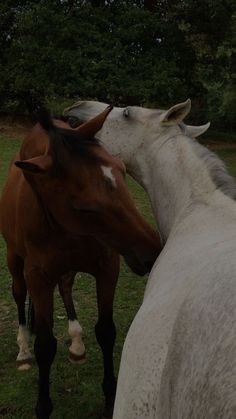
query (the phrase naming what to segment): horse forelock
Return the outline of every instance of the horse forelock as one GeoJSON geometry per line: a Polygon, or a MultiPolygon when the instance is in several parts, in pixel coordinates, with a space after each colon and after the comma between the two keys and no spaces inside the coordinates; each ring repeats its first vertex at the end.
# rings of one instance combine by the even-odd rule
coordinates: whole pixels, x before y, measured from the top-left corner
{"type": "Polygon", "coordinates": [[[61,116],[52,118],[49,111],[42,107],[39,111],[37,116],[38,122],[42,128],[47,134],[49,138],[49,141],[53,156],[56,163],[60,163],[59,159],[60,153],[63,147],[68,151],[73,158],[80,157],[85,157],[90,158],[95,157],[91,146],[99,146],[100,144],[98,139],[94,138],[86,138],[81,134],[78,131],[74,130],[68,125],[68,129],[67,126],[68,122],[66,117],[61,116]],[[63,126],[57,125],[61,120],[63,126]]]}
{"type": "Polygon", "coordinates": [[[95,146],[100,146],[99,140],[95,138],[87,138],[83,137],[80,133],[74,130],[65,128],[59,127],[53,124],[53,128],[48,131],[49,141],[55,163],[60,165],[64,165],[64,160],[62,156],[64,153],[65,149],[69,154],[71,158],[76,159],[81,158],[94,159],[95,155],[93,151],[95,146]]]}
{"type": "Polygon", "coordinates": [[[53,121],[51,117],[50,113],[46,108],[42,108],[38,111],[37,118],[38,122],[44,130],[48,132],[51,130],[53,130],[53,121]]]}

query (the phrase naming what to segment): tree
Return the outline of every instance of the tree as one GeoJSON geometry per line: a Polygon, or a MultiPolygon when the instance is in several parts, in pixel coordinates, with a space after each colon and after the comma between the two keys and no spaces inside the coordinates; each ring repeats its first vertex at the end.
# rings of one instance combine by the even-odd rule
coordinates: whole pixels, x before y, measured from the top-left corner
{"type": "Polygon", "coordinates": [[[188,97],[192,98],[196,116],[201,120],[207,118],[206,111],[211,118],[221,124],[229,122],[229,113],[235,105],[235,99],[232,90],[235,86],[235,2],[229,0],[200,0],[197,9],[195,0],[159,0],[155,1],[133,0],[105,0],[101,1],[77,0],[29,0],[25,1],[7,0],[0,8],[2,59],[0,70],[1,81],[0,94],[2,110],[14,109],[18,112],[27,109],[31,111],[38,103],[55,97],[74,98],[93,98],[119,104],[142,104],[167,106],[188,97]]]}

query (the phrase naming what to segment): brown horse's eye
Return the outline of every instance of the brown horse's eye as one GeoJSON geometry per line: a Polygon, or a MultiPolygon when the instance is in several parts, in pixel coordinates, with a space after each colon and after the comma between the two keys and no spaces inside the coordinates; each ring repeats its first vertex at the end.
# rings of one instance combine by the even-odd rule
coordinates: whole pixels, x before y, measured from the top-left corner
{"type": "Polygon", "coordinates": [[[98,215],[102,214],[102,209],[95,205],[88,206],[90,205],[82,206],[77,207],[73,206],[74,211],[75,211],[79,214],[86,214],[91,215],[95,214],[98,215]]]}
{"type": "Polygon", "coordinates": [[[71,128],[75,129],[76,128],[82,124],[82,123],[77,117],[73,116],[69,116],[67,120],[67,121],[71,128]]]}

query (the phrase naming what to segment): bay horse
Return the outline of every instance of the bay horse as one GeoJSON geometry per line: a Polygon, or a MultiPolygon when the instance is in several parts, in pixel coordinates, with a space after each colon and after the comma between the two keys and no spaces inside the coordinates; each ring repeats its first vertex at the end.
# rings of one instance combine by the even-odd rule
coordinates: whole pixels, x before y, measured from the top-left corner
{"type": "MultiPolygon", "coordinates": [[[[227,171],[222,161],[193,138],[205,128],[189,127],[182,122],[190,110],[191,102],[187,100],[166,110],[142,108],[138,107],[116,108],[110,114],[98,136],[104,145],[112,154],[123,158],[129,172],[148,192],[163,241],[165,245],[150,274],[145,291],[143,302],[128,332],[122,353],[113,419],[203,419],[234,419],[236,415],[236,215],[236,182],[227,171]]],[[[82,122],[104,108],[105,104],[86,101],[75,104],[66,114],[76,117],[82,122]]]]}
{"type": "Polygon", "coordinates": [[[76,130],[71,130],[65,122],[52,120],[45,111],[22,145],[20,152],[16,155],[11,164],[7,181],[2,194],[0,206],[1,230],[7,244],[7,260],[9,269],[13,279],[13,294],[18,308],[19,326],[18,342],[20,347],[18,358],[19,364],[27,367],[30,355],[28,348],[25,313],[25,298],[28,291],[34,305],[36,334],[34,350],[39,372],[39,388],[36,409],[37,418],[48,418],[53,410],[49,392],[49,377],[51,365],[55,356],[57,343],[53,333],[53,300],[54,288],[58,282],[66,308],[72,307],[72,312],[67,314],[71,320],[71,335],[76,335],[76,340],[70,349],[75,358],[83,355],[84,349],[78,324],[74,323],[76,317],[71,299],[71,288],[75,272],[80,271],[87,272],[95,276],[97,288],[98,321],[95,327],[96,337],[103,353],[104,367],[103,389],[106,401],[105,414],[111,415],[116,386],[113,368],[113,349],[116,331],[112,316],[113,297],[119,270],[119,258],[117,253],[121,253],[130,267],[141,276],[150,269],[161,249],[161,244],[158,236],[139,214],[128,192],[125,182],[125,167],[119,160],[109,155],[101,146],[94,136],[101,127],[111,109],[110,107],[92,120],[82,125],[76,130]]]}

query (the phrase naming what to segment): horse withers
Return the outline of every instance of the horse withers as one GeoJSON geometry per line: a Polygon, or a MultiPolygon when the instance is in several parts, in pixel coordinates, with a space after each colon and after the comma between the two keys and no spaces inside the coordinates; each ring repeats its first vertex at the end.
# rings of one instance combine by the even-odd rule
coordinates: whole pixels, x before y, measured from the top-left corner
{"type": "Polygon", "coordinates": [[[99,319],[95,329],[98,342],[102,348],[104,361],[104,373],[103,388],[106,400],[106,406],[111,413],[115,390],[112,354],[115,336],[115,328],[112,318],[112,306],[118,270],[118,257],[116,252],[123,254],[126,261],[135,272],[142,275],[150,269],[161,249],[161,244],[159,238],[137,211],[125,184],[125,167],[119,160],[109,155],[94,138],[95,133],[100,130],[110,108],[88,123],[84,124],[75,131],[68,128],[66,123],[51,120],[46,112],[23,143],[20,151],[11,164],[8,179],[1,197],[1,231],[7,243],[7,257],[9,269],[13,278],[13,294],[17,304],[20,328],[18,338],[22,354],[21,365],[28,364],[27,342],[24,307],[27,289],[32,299],[35,312],[35,324],[36,336],[34,349],[39,371],[39,389],[36,413],[38,418],[48,418],[52,410],[52,405],[49,393],[49,376],[57,345],[53,332],[53,295],[56,284],[60,284],[66,306],[70,306],[72,276],[78,271],[88,272],[96,276],[99,319]],[[108,271],[114,268],[114,273],[108,271]]]}

